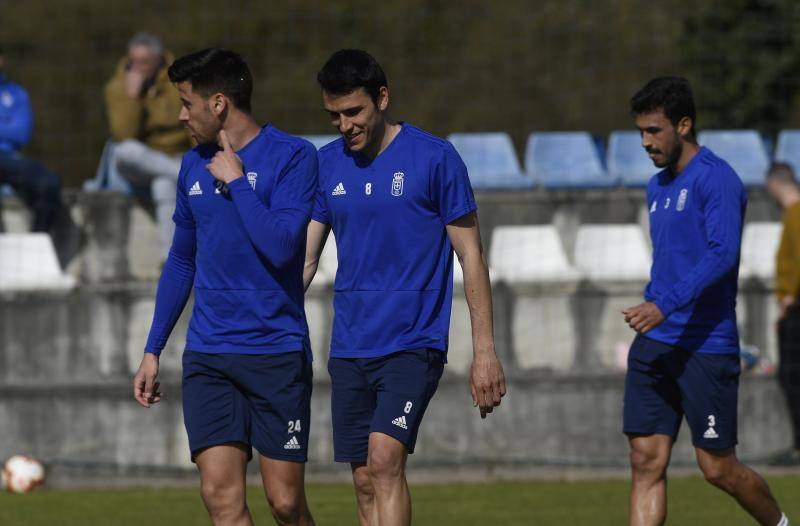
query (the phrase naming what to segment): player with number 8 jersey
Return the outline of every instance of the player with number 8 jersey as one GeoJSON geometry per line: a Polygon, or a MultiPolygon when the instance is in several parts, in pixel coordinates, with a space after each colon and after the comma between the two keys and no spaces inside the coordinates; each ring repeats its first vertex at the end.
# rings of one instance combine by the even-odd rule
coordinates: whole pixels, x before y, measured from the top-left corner
{"type": "Polygon", "coordinates": [[[329,59],[318,75],[326,111],[342,137],[319,150],[320,177],[314,210],[309,227],[304,285],[309,286],[330,230],[334,232],[339,264],[334,285],[334,320],[328,367],[332,382],[332,412],[335,460],[351,464],[361,524],[409,524],[412,510],[404,472],[407,455],[413,453],[422,418],[442,376],[447,349],[452,292],[453,250],[461,260],[474,333],[472,380],[473,399],[483,417],[499,404],[505,392],[502,368],[495,353],[492,332],[491,297],[488,273],[480,242],[475,202],[465,166],[451,144],[407,123],[393,122],[388,116],[389,91],[385,75],[373,57],[361,50],[340,50],[329,59]]]}

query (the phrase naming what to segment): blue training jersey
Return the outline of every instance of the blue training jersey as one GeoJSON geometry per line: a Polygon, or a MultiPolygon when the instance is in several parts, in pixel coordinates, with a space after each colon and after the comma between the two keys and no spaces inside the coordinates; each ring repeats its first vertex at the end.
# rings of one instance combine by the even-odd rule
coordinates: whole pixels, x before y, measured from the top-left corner
{"type": "Polygon", "coordinates": [[[477,209],[465,165],[450,143],[403,122],[401,130],[383,152],[371,160],[348,150],[341,138],[319,150],[320,169],[319,186],[312,219],[331,226],[337,247],[338,267],[334,287],[334,316],[330,356],[338,358],[365,358],[382,356],[398,351],[425,347],[447,351],[452,292],[453,251],[444,226],[477,209]]]}
{"type": "Polygon", "coordinates": [[[650,179],[647,190],[651,237],[653,245],[653,262],[650,281],[645,290],[645,300],[655,302],[666,318],[663,323],[647,333],[646,337],[691,351],[714,353],[739,352],[739,342],[735,310],[741,237],[747,197],[741,180],[730,166],[704,146],[676,178],[669,170],[663,170],[650,179]]]}
{"type": "MultiPolygon", "coordinates": [[[[255,138],[237,152],[242,160],[245,176],[233,181],[221,193],[215,186],[215,179],[206,167],[218,150],[216,145],[200,145],[185,155],[180,172],[174,221],[179,232],[194,232],[196,243],[194,262],[194,306],[187,336],[186,350],[213,353],[264,354],[305,350],[308,331],[304,311],[302,274],[305,250],[306,227],[310,218],[317,181],[317,161],[315,149],[310,143],[266,125],[255,138]]],[[[171,328],[168,322],[159,320],[159,300],[147,352],[160,352],[171,328]]]]}

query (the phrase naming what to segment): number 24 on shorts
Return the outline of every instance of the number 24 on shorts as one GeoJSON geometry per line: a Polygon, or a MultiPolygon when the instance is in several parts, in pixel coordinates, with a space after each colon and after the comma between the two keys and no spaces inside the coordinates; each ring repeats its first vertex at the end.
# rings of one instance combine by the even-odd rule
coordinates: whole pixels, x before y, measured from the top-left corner
{"type": "Polygon", "coordinates": [[[287,431],[289,434],[302,431],[301,430],[301,420],[299,419],[294,421],[290,420],[288,423],[288,431],[287,431]]]}

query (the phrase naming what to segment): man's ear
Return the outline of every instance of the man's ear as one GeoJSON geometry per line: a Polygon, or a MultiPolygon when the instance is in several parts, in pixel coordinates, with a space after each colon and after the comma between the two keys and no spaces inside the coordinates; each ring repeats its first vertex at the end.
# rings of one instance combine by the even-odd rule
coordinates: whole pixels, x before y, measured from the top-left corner
{"type": "Polygon", "coordinates": [[[691,136],[693,128],[693,121],[690,117],[686,116],[679,121],[677,126],[677,130],[679,134],[683,139],[687,139],[691,136]]]}
{"type": "Polygon", "coordinates": [[[219,116],[225,112],[228,107],[229,102],[227,98],[224,94],[220,93],[214,93],[209,99],[209,103],[210,109],[214,115],[219,116]]]}
{"type": "Polygon", "coordinates": [[[389,102],[389,92],[387,87],[384,86],[379,89],[377,100],[377,106],[380,112],[384,112],[388,108],[389,102]]]}

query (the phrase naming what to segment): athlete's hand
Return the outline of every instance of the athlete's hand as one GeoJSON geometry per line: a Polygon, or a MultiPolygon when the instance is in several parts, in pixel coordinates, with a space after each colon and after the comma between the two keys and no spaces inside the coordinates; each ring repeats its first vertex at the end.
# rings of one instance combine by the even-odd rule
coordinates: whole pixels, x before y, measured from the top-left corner
{"type": "Polygon", "coordinates": [[[479,408],[481,418],[486,418],[487,414],[492,412],[494,407],[499,406],[502,398],[506,393],[506,388],[503,368],[494,351],[486,351],[476,352],[471,366],[470,383],[473,405],[479,408]]]}
{"type": "Polygon", "coordinates": [[[223,149],[217,152],[212,160],[206,167],[217,180],[228,183],[243,176],[243,169],[241,160],[232,147],[226,133],[223,129],[219,134],[219,143],[223,149]]]}
{"type": "Polygon", "coordinates": [[[133,380],[134,399],[145,408],[149,408],[151,404],[158,403],[161,399],[161,394],[159,391],[159,382],[156,381],[159,367],[159,357],[151,353],[145,353],[138,371],[133,380]]]}
{"type": "Polygon", "coordinates": [[[626,322],[631,328],[640,333],[644,334],[661,324],[665,318],[660,310],[654,302],[646,302],[636,306],[628,308],[622,311],[626,322]]]}

